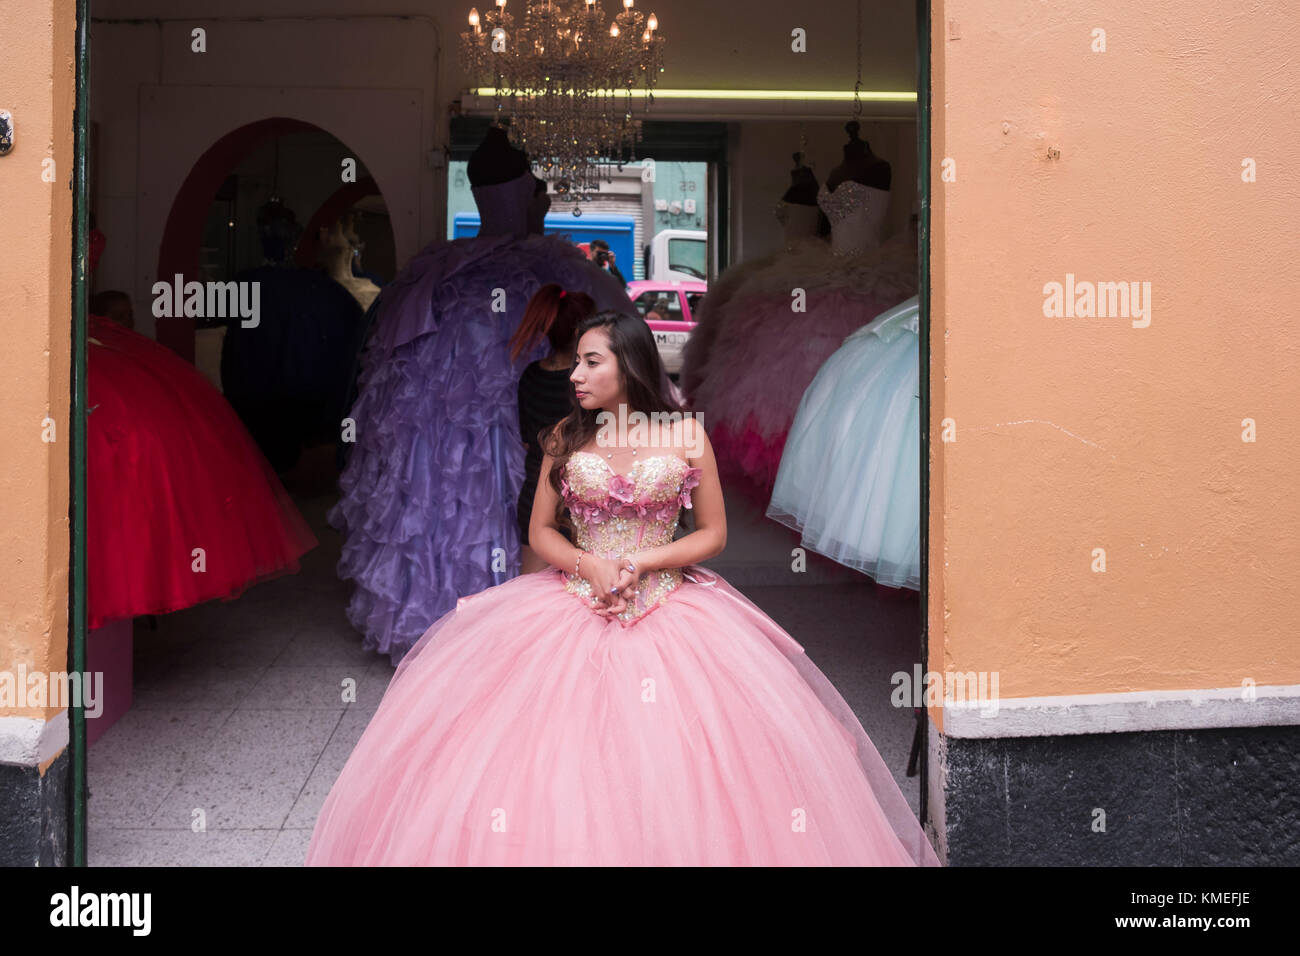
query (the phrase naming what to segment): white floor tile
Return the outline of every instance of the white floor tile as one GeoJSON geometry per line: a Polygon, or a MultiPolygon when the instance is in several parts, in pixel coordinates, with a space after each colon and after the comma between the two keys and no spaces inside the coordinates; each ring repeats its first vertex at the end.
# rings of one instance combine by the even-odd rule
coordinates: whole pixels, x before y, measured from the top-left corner
{"type": "Polygon", "coordinates": [[[313,828],[324,801],[369,722],[371,714],[359,711],[349,711],[340,722],[302,791],[299,795],[284,825],[288,828],[313,828]]]}
{"type": "Polygon", "coordinates": [[[164,799],[183,778],[186,767],[204,751],[232,713],[234,709],[164,711],[132,708],[101,738],[89,749],[87,774],[89,795],[87,807],[89,826],[146,827],[164,799]]]}
{"type": "Polygon", "coordinates": [[[306,710],[237,710],[196,760],[189,763],[176,787],[167,795],[149,823],[157,829],[187,829],[200,818],[208,830],[281,828],[339,721],[342,711],[306,710]]]}
{"type": "Polygon", "coordinates": [[[312,829],[284,829],[278,833],[267,855],[260,865],[268,867],[300,867],[304,864],[312,833],[312,829]]]}
{"type": "Polygon", "coordinates": [[[110,867],[177,866],[215,866],[232,867],[257,866],[266,858],[279,836],[279,830],[221,830],[198,833],[188,830],[171,831],[97,828],[88,830],[87,841],[88,865],[110,867]]]}
{"type": "Polygon", "coordinates": [[[250,664],[226,666],[199,661],[183,663],[170,673],[165,680],[136,689],[132,708],[173,711],[191,709],[217,709],[238,705],[259,681],[266,670],[266,665],[250,664]]]}

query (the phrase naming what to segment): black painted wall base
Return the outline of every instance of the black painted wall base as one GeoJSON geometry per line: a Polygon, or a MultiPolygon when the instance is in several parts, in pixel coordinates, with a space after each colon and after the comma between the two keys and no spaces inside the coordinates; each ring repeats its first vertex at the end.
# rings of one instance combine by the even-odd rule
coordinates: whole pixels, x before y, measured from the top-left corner
{"type": "Polygon", "coordinates": [[[35,767],[0,765],[0,866],[63,866],[68,864],[68,788],[70,756],[66,748],[42,776],[35,767]]]}
{"type": "Polygon", "coordinates": [[[1300,865],[1300,726],[1280,726],[991,739],[949,738],[932,731],[931,782],[943,788],[933,820],[944,828],[948,866],[1056,865],[1061,866],[1213,866],[1300,865]]]}

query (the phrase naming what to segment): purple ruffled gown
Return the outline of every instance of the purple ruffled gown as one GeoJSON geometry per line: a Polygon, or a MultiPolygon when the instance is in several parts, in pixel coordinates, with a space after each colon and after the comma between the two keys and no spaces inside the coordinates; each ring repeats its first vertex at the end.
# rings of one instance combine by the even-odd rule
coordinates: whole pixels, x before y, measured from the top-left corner
{"type": "Polygon", "coordinates": [[[346,535],[338,573],[357,584],[347,614],[369,648],[388,654],[396,664],[431,624],[454,607],[459,598],[502,583],[520,572],[519,542],[514,510],[524,475],[525,450],[518,436],[517,382],[524,367],[547,352],[546,340],[511,364],[507,346],[533,293],[546,282],[590,294],[599,307],[635,314],[623,286],[562,237],[527,236],[525,210],[536,180],[528,173],[507,183],[473,189],[483,225],[478,237],[430,243],[384,290],[373,332],[362,360],[358,397],[349,415],[355,424],[355,443],[340,482],[342,495],[328,520],[346,535]]]}

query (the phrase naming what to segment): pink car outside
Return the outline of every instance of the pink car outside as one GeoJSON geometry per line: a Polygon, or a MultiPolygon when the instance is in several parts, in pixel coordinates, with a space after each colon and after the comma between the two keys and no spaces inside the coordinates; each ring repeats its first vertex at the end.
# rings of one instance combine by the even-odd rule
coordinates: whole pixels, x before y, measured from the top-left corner
{"type": "Polygon", "coordinates": [[[696,324],[693,315],[707,290],[707,283],[703,281],[636,280],[628,283],[627,290],[630,298],[651,329],[667,372],[671,375],[677,375],[681,369],[683,350],[696,324]]]}

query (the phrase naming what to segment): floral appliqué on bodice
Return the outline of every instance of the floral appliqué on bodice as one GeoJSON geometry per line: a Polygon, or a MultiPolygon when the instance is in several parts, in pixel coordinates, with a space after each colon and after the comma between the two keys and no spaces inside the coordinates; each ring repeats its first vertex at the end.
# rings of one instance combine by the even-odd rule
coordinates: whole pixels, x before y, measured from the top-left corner
{"type": "MultiPolygon", "coordinates": [[[[698,485],[702,471],[675,454],[654,455],[637,461],[627,475],[618,475],[601,455],[577,451],[570,456],[561,479],[561,492],[575,528],[575,545],[588,553],[615,560],[635,552],[672,543],[682,508],[692,508],[690,491],[698,485]]],[[[636,587],[624,595],[628,607],[613,619],[628,627],[662,604],[683,581],[683,570],[675,567],[642,574],[636,587]]],[[[565,589],[583,600],[590,608],[592,588],[588,580],[565,570],[565,589]]]]}

